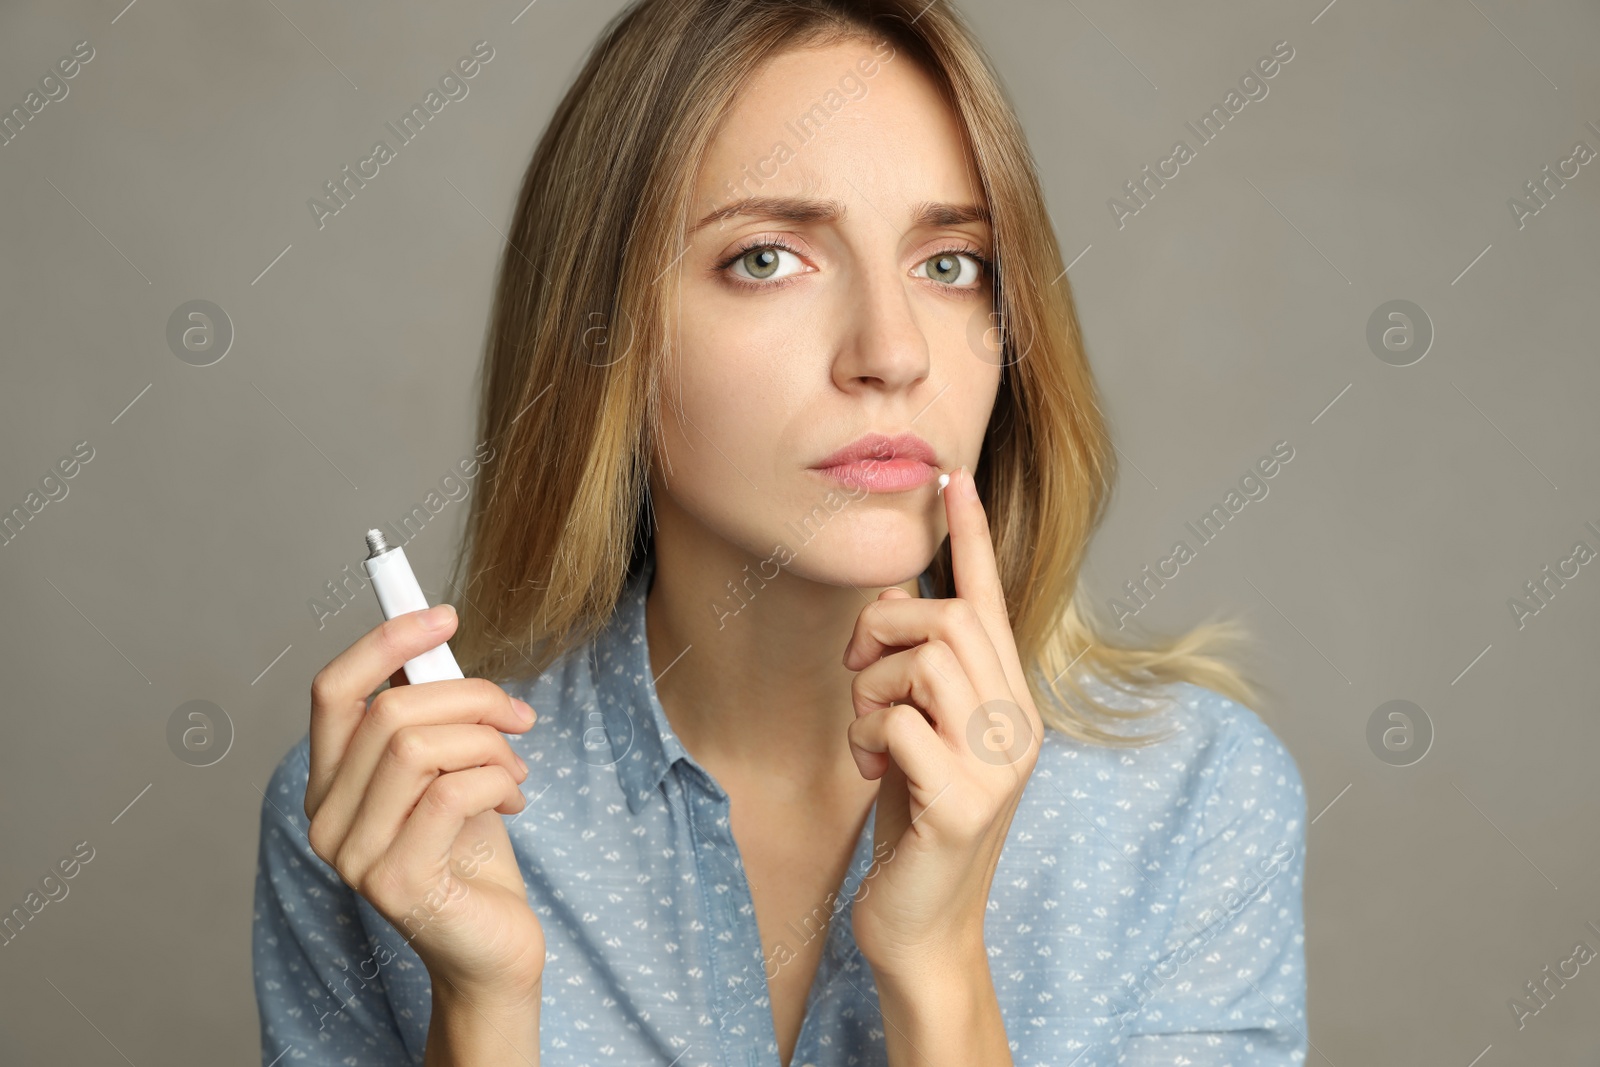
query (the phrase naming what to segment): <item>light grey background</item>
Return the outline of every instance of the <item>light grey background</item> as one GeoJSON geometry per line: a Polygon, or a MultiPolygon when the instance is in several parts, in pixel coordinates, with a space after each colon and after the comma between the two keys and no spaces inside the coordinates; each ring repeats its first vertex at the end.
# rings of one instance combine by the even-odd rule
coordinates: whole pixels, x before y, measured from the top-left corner
{"type": "MultiPolygon", "coordinates": [[[[1520,1032],[1506,1002],[1581,939],[1600,949],[1600,870],[1595,854],[1600,563],[1590,563],[1520,630],[1506,602],[1581,539],[1600,549],[1600,448],[1594,308],[1600,249],[1600,159],[1587,164],[1520,230],[1506,202],[1581,141],[1600,151],[1600,8],[1577,1],[1205,3],[967,2],[1029,132],[1124,466],[1120,487],[1085,578],[1102,599],[1116,594],[1281,439],[1295,457],[1138,617],[1174,629],[1217,609],[1242,613],[1263,639],[1256,658],[1275,692],[1266,717],[1300,762],[1310,810],[1306,899],[1312,1062],[1349,1065],[1595,1063],[1600,962],[1588,965],[1520,1032]],[[1437,332],[1427,357],[1406,368],[1380,362],[1365,340],[1369,315],[1393,298],[1420,304],[1437,332]],[[1422,762],[1394,768],[1368,749],[1368,718],[1389,699],[1414,700],[1437,732],[1422,762]],[[1211,145],[1185,131],[1282,39],[1296,54],[1211,145]],[[1120,230],[1106,202],[1182,136],[1197,156],[1120,230]]],[[[84,38],[96,56],[0,155],[1,503],[7,510],[82,439],[95,456],[0,555],[0,629],[9,693],[0,752],[0,906],[9,911],[82,839],[96,856],[0,956],[0,1062],[81,1064],[250,1063],[258,1056],[249,944],[260,786],[304,728],[313,672],[380,618],[369,593],[319,629],[306,601],[362,554],[361,531],[406,511],[472,450],[472,387],[504,228],[533,143],[614,0],[423,4],[33,0],[0,12],[0,106],[9,109],[84,38]],[[481,39],[496,51],[470,86],[319,232],[306,204],[481,39]],[[176,759],[165,734],[174,708],[197,698],[222,706],[237,732],[225,758],[202,769],[176,759]],[[224,308],[237,334],[225,359],[205,368],[181,362],[165,341],[169,315],[196,298],[224,308]]],[[[406,550],[435,601],[465,505],[451,503],[406,550]]]]}

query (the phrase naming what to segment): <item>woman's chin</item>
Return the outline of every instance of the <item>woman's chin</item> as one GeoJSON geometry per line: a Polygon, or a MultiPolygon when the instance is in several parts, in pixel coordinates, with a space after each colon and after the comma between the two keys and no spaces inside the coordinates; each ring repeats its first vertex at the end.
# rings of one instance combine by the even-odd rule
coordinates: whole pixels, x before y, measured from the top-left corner
{"type": "Polygon", "coordinates": [[[824,547],[816,542],[798,551],[784,567],[790,574],[823,584],[864,590],[881,588],[916,580],[932,559],[939,545],[925,535],[907,534],[896,540],[840,539],[824,547]]]}

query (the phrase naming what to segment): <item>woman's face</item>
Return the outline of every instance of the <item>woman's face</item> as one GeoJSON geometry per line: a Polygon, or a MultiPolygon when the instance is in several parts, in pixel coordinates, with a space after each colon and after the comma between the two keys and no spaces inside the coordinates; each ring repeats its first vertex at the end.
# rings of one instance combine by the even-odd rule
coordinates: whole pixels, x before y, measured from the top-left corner
{"type": "Polygon", "coordinates": [[[864,586],[901,585],[928,565],[947,532],[936,476],[959,465],[974,466],[997,392],[1001,358],[992,338],[991,233],[959,126],[926,75],[888,43],[851,42],[781,54],[749,79],[713,140],[697,178],[673,324],[679,358],[664,399],[666,456],[657,456],[651,482],[661,537],[717,538],[772,578],[778,565],[813,581],[864,586]],[[919,458],[916,441],[868,450],[864,461],[820,470],[832,455],[869,434],[916,435],[932,453],[919,458]]]}

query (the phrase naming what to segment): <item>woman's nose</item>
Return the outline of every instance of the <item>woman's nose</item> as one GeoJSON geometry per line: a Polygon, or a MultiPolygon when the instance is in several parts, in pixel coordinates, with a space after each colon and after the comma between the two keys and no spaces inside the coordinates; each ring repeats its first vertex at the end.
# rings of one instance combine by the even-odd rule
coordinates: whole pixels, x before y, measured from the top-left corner
{"type": "Polygon", "coordinates": [[[930,370],[930,346],[913,302],[912,279],[900,277],[897,268],[864,270],[848,283],[841,296],[839,318],[840,329],[834,363],[834,379],[842,390],[866,385],[890,389],[905,389],[928,377],[930,370]]]}

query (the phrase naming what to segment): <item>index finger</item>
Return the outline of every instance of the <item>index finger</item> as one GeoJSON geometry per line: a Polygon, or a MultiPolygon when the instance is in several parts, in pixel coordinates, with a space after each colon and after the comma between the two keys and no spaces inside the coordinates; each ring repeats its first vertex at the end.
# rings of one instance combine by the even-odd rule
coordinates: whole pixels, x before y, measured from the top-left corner
{"type": "Polygon", "coordinates": [[[987,624],[994,619],[1002,620],[1009,635],[1009,622],[986,514],[979,497],[971,470],[963,465],[953,474],[943,494],[951,545],[953,579],[957,596],[972,603],[987,624]]]}
{"type": "Polygon", "coordinates": [[[979,497],[971,469],[964,465],[954,472],[942,495],[944,501],[951,545],[952,575],[956,596],[973,605],[1003,663],[1014,692],[1026,693],[1025,680],[1022,676],[985,510],[979,497]]]}
{"type": "Polygon", "coordinates": [[[449,639],[459,622],[453,605],[440,604],[428,609],[402,614],[373,627],[327,664],[314,678],[311,686],[309,783],[312,792],[319,792],[329,783],[366,711],[367,699],[385,680],[402,673],[403,663],[449,639]]]}

